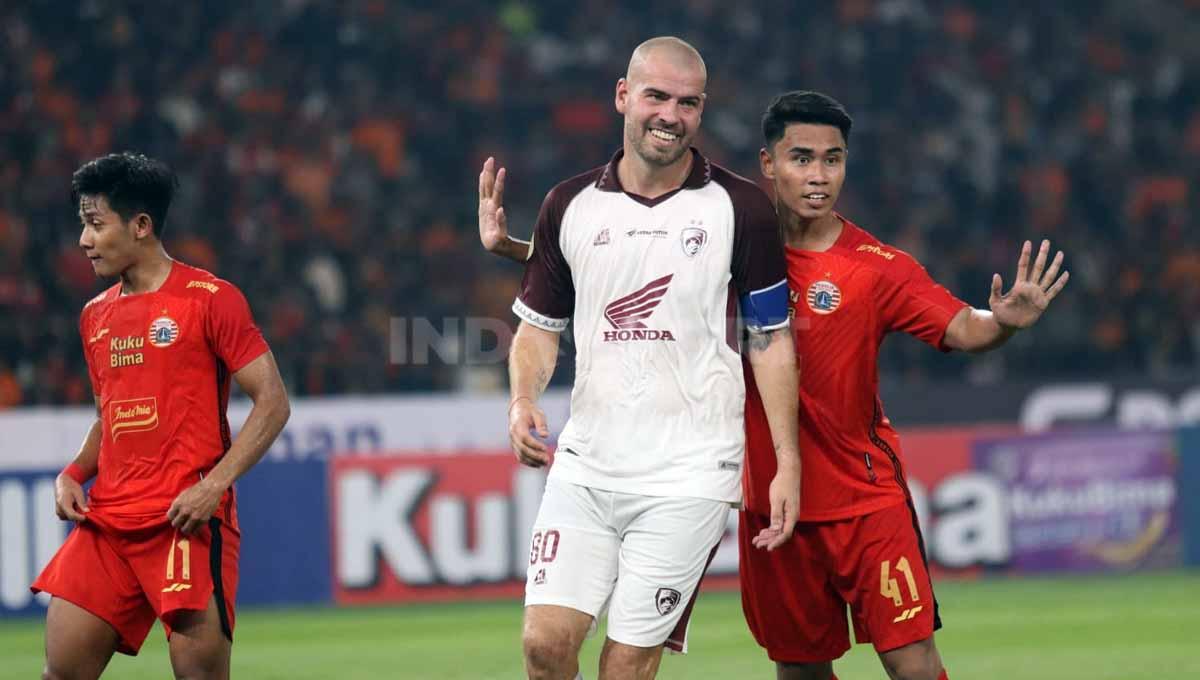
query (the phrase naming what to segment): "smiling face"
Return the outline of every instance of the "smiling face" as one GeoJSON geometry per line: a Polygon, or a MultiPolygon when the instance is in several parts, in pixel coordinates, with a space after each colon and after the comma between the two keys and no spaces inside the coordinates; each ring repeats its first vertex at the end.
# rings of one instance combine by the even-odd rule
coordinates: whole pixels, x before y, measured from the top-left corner
{"type": "Polygon", "coordinates": [[[643,56],[635,53],[627,77],[618,81],[616,92],[616,109],[625,116],[624,132],[626,148],[651,166],[669,166],[680,160],[689,149],[700,125],[705,97],[706,74],[703,63],[690,53],[678,52],[669,47],[647,50],[643,56]]]}
{"type": "Polygon", "coordinates": [[[762,174],[773,181],[779,202],[805,221],[812,221],[828,216],[832,212],[844,183],[847,153],[846,142],[839,128],[828,124],[792,123],[785,128],[784,135],[769,148],[759,151],[762,174]]]}
{"type": "Polygon", "coordinates": [[[90,261],[96,274],[101,277],[111,277],[119,275],[135,263],[140,240],[153,235],[149,217],[141,212],[128,221],[123,220],[119,214],[112,210],[106,197],[102,195],[83,194],[79,200],[79,215],[82,225],[79,244],[90,261]]]}

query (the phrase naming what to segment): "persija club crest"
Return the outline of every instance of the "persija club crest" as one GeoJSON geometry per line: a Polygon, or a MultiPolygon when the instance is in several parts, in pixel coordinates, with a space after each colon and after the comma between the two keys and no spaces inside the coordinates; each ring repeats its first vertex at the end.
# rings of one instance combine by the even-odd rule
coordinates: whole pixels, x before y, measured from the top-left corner
{"type": "Polygon", "coordinates": [[[839,288],[834,283],[825,280],[812,283],[807,290],[806,299],[808,305],[813,312],[824,315],[834,312],[840,305],[842,296],[839,288]]]}
{"type": "Polygon", "coordinates": [[[168,316],[163,316],[156,319],[151,323],[148,334],[148,339],[151,345],[155,347],[164,348],[169,346],[177,340],[179,335],[179,328],[176,322],[168,316]]]}

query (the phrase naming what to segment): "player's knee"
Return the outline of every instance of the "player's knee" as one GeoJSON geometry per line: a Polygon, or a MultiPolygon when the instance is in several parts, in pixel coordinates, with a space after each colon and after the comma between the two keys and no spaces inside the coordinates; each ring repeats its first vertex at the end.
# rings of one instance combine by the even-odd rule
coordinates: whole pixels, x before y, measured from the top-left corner
{"type": "Polygon", "coordinates": [[[174,664],[174,672],[175,680],[217,680],[223,676],[217,664],[204,661],[197,661],[192,663],[178,663],[174,664]]]}
{"type": "Polygon", "coordinates": [[[568,635],[564,632],[526,627],[523,636],[523,648],[527,666],[531,674],[542,673],[548,673],[571,665],[575,660],[576,652],[568,635]]]}
{"type": "Polygon", "coordinates": [[[938,680],[941,670],[941,664],[938,655],[933,650],[915,649],[903,655],[888,655],[883,658],[884,665],[890,678],[894,680],[938,680]]]}
{"type": "Polygon", "coordinates": [[[889,675],[894,680],[938,680],[941,672],[940,667],[930,666],[926,664],[910,664],[895,667],[889,666],[889,675]]]}
{"type": "Polygon", "coordinates": [[[173,653],[171,658],[172,668],[176,680],[216,680],[226,676],[225,668],[227,664],[218,645],[213,645],[208,648],[193,649],[183,653],[173,653]]]}
{"type": "Polygon", "coordinates": [[[41,674],[42,680],[89,680],[87,679],[98,677],[98,673],[87,673],[74,670],[48,661],[41,674]]]}
{"type": "Polygon", "coordinates": [[[809,663],[795,663],[777,662],[776,667],[776,680],[831,680],[833,673],[831,662],[809,663]]]}

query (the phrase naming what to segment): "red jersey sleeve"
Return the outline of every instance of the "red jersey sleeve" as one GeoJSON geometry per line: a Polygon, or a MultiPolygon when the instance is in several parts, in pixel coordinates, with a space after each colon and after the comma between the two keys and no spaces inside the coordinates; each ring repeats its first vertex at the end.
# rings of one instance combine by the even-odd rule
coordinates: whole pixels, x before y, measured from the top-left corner
{"type": "Polygon", "coordinates": [[[259,329],[254,322],[247,300],[238,288],[227,282],[222,282],[217,292],[212,296],[207,319],[207,336],[214,353],[223,361],[232,373],[237,371],[269,349],[259,329]]]}
{"type": "Polygon", "coordinates": [[[94,337],[86,308],[80,315],[79,322],[79,334],[83,348],[83,352],[93,395],[101,395],[101,387],[99,377],[95,369],[93,361],[91,345],[94,337]]]}
{"type": "Polygon", "coordinates": [[[911,257],[901,254],[904,259],[902,277],[894,284],[895,288],[885,309],[886,331],[903,331],[944,352],[951,351],[944,343],[945,332],[950,322],[956,314],[968,305],[933,280],[924,267],[911,257]]]}

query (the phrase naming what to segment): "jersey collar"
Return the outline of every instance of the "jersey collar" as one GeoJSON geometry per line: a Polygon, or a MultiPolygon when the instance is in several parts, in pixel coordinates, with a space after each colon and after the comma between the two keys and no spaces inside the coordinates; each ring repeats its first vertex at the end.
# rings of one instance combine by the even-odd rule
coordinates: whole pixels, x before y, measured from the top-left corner
{"type": "Polygon", "coordinates": [[[711,181],[712,170],[710,161],[699,152],[694,146],[689,149],[693,155],[693,161],[691,169],[680,188],[669,192],[653,199],[626,192],[621,185],[616,167],[623,156],[623,149],[618,149],[612,157],[595,183],[596,188],[602,191],[615,192],[621,192],[640,203],[651,206],[655,205],[669,198],[682,189],[695,189],[702,188],[711,181]]]}

